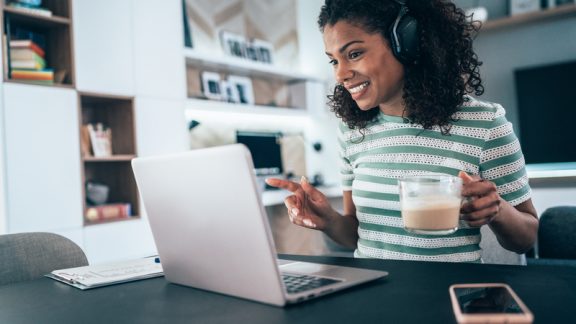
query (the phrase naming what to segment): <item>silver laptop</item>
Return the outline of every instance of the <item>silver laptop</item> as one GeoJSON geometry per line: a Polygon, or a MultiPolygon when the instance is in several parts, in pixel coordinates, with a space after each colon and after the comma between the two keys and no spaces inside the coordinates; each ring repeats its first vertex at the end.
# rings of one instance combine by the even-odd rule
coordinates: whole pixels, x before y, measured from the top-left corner
{"type": "Polygon", "coordinates": [[[253,169],[253,162],[248,150],[242,143],[212,148],[194,150],[183,153],[153,157],[134,158],[132,164],[137,183],[147,214],[166,278],[170,282],[279,306],[298,302],[387,276],[387,272],[302,262],[277,262],[275,248],[267,216],[262,204],[253,169]]]}

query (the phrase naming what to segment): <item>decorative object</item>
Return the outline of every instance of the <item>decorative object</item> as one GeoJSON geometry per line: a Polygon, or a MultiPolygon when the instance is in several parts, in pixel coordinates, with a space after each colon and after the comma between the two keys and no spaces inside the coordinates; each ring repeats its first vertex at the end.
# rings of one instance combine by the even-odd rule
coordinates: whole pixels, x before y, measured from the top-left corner
{"type": "Polygon", "coordinates": [[[243,58],[247,58],[246,51],[246,44],[247,42],[244,36],[225,31],[221,31],[220,36],[222,47],[225,53],[225,54],[236,57],[243,58]]]}
{"type": "Polygon", "coordinates": [[[251,43],[252,47],[253,48],[254,48],[257,54],[257,60],[264,63],[272,64],[273,62],[273,55],[274,49],[272,43],[263,40],[257,39],[253,39],[251,43]]]}
{"type": "Polygon", "coordinates": [[[523,14],[533,12],[540,10],[540,0],[510,0],[510,15],[513,16],[519,14],[523,14]]]}
{"type": "Polygon", "coordinates": [[[202,85],[203,93],[208,99],[217,100],[221,100],[222,96],[221,81],[219,73],[204,71],[201,75],[202,81],[202,85]]]}
{"type": "Polygon", "coordinates": [[[232,75],[228,77],[228,81],[231,87],[235,89],[231,90],[237,92],[238,103],[247,104],[254,104],[254,95],[251,78],[245,77],[232,75]]]}

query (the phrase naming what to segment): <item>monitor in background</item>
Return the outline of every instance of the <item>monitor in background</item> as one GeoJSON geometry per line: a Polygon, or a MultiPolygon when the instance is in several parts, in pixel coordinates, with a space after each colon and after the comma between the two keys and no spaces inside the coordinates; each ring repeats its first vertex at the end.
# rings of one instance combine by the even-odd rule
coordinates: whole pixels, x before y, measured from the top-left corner
{"type": "Polygon", "coordinates": [[[573,146],[576,141],[576,106],[573,93],[575,86],[573,79],[576,74],[576,60],[557,64],[519,69],[515,71],[516,92],[518,105],[519,127],[519,138],[525,158],[527,164],[559,163],[576,162],[576,151],[573,146]]]}
{"type": "Polygon", "coordinates": [[[281,155],[281,145],[280,143],[282,135],[280,132],[264,132],[236,131],[236,137],[237,143],[241,143],[247,146],[252,156],[256,173],[258,176],[279,175],[283,173],[283,167],[281,155]]]}

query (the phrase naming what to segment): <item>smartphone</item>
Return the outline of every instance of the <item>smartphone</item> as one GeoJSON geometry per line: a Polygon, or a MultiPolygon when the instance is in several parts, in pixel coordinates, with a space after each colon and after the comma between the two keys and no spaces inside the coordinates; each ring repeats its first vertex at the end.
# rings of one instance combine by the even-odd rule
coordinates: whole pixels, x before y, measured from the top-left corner
{"type": "Polygon", "coordinates": [[[456,319],[458,323],[533,323],[533,316],[530,311],[515,293],[508,284],[500,283],[482,283],[480,284],[453,284],[449,289],[452,304],[456,319]]]}

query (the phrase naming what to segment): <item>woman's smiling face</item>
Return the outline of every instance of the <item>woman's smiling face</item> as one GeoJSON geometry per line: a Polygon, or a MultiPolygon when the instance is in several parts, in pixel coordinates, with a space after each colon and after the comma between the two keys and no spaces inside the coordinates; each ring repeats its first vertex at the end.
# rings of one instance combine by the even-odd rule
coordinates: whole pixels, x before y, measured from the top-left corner
{"type": "Polygon", "coordinates": [[[378,33],[368,33],[359,26],[344,21],[340,21],[333,25],[325,25],[323,34],[325,50],[334,68],[336,81],[341,84],[348,90],[360,109],[367,110],[378,106],[384,113],[395,114],[402,113],[402,100],[404,73],[404,69],[401,63],[395,58],[387,41],[378,33]]]}

